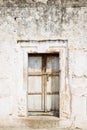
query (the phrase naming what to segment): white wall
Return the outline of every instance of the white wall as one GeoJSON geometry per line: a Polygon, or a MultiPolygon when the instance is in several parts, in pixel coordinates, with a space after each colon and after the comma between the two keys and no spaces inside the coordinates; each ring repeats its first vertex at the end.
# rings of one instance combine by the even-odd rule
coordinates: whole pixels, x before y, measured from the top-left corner
{"type": "MultiPolygon", "coordinates": [[[[85,6],[81,8],[81,2],[79,2],[80,4],[80,8],[79,6],[75,7],[72,7],[72,3],[68,4],[65,1],[64,8],[61,2],[57,3],[53,2],[54,3],[50,3],[45,1],[45,3],[35,3],[24,6],[20,6],[20,4],[16,6],[15,7],[9,4],[5,3],[5,6],[1,7],[0,8],[0,117],[12,115],[17,116],[19,115],[22,116],[25,114],[24,108],[25,100],[25,88],[23,88],[23,57],[21,48],[19,44],[17,44],[17,40],[32,40],[53,39],[64,39],[68,40],[69,60],[69,69],[68,67],[69,75],[69,84],[71,92],[71,117],[73,117],[76,121],[80,120],[80,116],[82,121],[87,119],[87,42],[87,9],[85,6]],[[10,7],[6,6],[10,5],[10,7]]],[[[2,0],[1,5],[1,6],[4,4],[2,0]]],[[[84,5],[82,2],[82,6],[84,5]]],[[[76,125],[78,124],[77,122],[76,125]]]]}

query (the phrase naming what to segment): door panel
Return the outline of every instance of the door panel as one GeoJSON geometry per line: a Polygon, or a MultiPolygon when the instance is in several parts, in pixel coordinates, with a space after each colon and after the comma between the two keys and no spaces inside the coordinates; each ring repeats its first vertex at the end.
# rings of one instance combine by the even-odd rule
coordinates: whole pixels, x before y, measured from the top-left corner
{"type": "Polygon", "coordinates": [[[41,100],[42,96],[40,95],[28,95],[28,103],[29,101],[28,106],[28,110],[31,111],[41,111],[42,109],[41,104],[41,100]]]}
{"type": "Polygon", "coordinates": [[[59,68],[59,60],[58,56],[48,56],[47,59],[47,67],[46,72],[50,72],[50,73],[54,72],[58,72],[59,68]]]}
{"type": "Polygon", "coordinates": [[[59,92],[59,76],[49,76],[47,82],[47,92],[59,92]]]}
{"type": "Polygon", "coordinates": [[[59,107],[59,102],[58,104],[59,96],[57,95],[52,95],[54,94],[50,95],[47,95],[47,111],[57,111],[59,107]]]}
{"type": "Polygon", "coordinates": [[[29,76],[28,79],[28,85],[29,83],[28,89],[28,93],[31,93],[42,92],[42,77],[40,76],[29,76]]]}
{"type": "Polygon", "coordinates": [[[28,59],[28,72],[31,72],[29,73],[34,72],[41,72],[42,70],[42,57],[40,56],[29,56],[28,59]]]}

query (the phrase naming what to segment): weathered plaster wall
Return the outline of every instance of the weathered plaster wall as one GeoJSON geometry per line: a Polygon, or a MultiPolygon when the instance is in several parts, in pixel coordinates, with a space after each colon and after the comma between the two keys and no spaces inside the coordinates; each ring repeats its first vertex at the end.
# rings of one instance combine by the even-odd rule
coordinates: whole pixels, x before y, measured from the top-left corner
{"type": "Polygon", "coordinates": [[[0,117],[7,116],[15,115],[18,116],[18,115],[22,116],[26,113],[24,110],[26,99],[24,98],[25,92],[26,91],[23,87],[23,75],[22,77],[23,69],[23,59],[22,51],[19,44],[17,44],[17,40],[33,40],[60,39],[64,39],[68,40],[69,60],[69,66],[68,70],[69,72],[69,83],[71,94],[71,117],[77,121],[75,121],[76,125],[80,125],[81,125],[80,120],[78,124],[78,119],[83,121],[85,121],[81,123],[86,127],[87,127],[87,123],[83,123],[87,120],[87,42],[87,6],[87,1],[85,0],[81,1],[81,0],[43,0],[19,0],[21,1],[15,0],[0,0],[0,117]]]}

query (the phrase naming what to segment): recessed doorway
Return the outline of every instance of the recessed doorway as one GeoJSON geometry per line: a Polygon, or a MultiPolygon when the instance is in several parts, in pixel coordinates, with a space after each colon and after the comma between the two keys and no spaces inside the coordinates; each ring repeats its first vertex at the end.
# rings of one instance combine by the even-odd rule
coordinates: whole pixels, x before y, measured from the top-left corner
{"type": "MultiPolygon", "coordinates": [[[[21,86],[23,90],[24,94],[24,96],[22,96],[24,102],[21,103],[21,104],[23,108],[21,112],[20,110],[20,113],[28,117],[29,116],[30,118],[30,115],[51,115],[58,117],[58,119],[66,119],[66,120],[70,118],[71,111],[70,109],[71,103],[69,83],[68,60],[68,41],[66,40],[18,40],[17,42],[19,43],[22,49],[23,55],[23,86],[21,86]]],[[[21,100],[21,95],[20,98],[21,100]]]]}
{"type": "Polygon", "coordinates": [[[59,99],[60,81],[60,71],[59,58],[59,54],[28,54],[28,111],[29,115],[45,115],[43,116],[50,115],[59,117],[59,99]]]}

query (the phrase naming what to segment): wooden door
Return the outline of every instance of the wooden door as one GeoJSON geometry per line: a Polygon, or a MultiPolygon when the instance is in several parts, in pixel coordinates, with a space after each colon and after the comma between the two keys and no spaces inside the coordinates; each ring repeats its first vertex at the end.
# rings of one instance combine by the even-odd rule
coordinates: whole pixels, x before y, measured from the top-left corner
{"type": "Polygon", "coordinates": [[[47,114],[58,115],[59,107],[59,56],[57,55],[44,54],[36,55],[30,54],[28,58],[28,111],[31,112],[37,112],[43,114],[47,114]]]}

